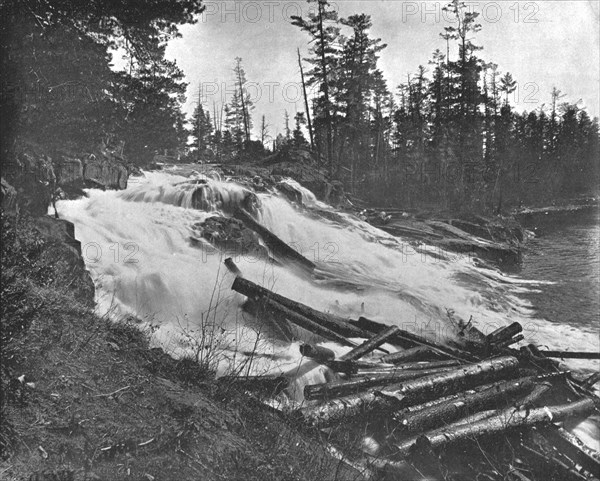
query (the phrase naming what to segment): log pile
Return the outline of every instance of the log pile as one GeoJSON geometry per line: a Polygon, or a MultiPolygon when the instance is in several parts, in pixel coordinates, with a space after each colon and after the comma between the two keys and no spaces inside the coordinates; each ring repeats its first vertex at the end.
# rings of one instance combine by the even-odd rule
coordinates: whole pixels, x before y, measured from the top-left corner
{"type": "Polygon", "coordinates": [[[591,391],[600,375],[581,380],[561,368],[552,357],[598,359],[598,353],[540,351],[534,344],[518,349],[510,348],[522,339],[522,326],[516,322],[485,336],[481,333],[481,342],[450,345],[424,338],[393,325],[386,325],[363,318],[354,321],[321,312],[274,293],[237,275],[232,288],[252,300],[267,305],[272,315],[308,330],[321,338],[352,348],[337,359],[333,350],[309,344],[301,345],[301,354],[337,373],[337,380],[304,386],[304,403],[288,413],[291,419],[315,429],[325,431],[330,443],[347,446],[350,438],[356,441],[350,450],[357,451],[366,435],[377,448],[365,450],[362,461],[366,461],[370,469],[401,479],[418,479],[429,476],[447,479],[474,479],[476,474],[486,472],[482,479],[593,479],[600,476],[600,456],[563,428],[598,413],[600,399],[591,391]]]}

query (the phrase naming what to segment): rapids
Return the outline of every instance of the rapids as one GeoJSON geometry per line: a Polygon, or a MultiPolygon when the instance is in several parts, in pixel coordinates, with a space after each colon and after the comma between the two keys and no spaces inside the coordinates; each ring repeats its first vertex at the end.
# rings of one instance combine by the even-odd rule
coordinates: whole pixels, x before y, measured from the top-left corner
{"type": "MultiPolygon", "coordinates": [[[[98,313],[116,319],[135,317],[141,328],[151,334],[152,343],[176,357],[191,356],[215,368],[220,375],[239,371],[252,374],[283,373],[297,378],[290,396],[300,402],[303,384],[321,381],[330,374],[311,361],[302,359],[298,349],[302,336],[292,342],[270,335],[269,325],[241,310],[245,297],[229,289],[234,279],[222,262],[232,254],[223,254],[206,242],[189,242],[195,234],[193,226],[214,215],[227,215],[235,205],[242,205],[251,194],[259,200],[259,221],[317,265],[317,281],[297,271],[239,252],[233,258],[245,277],[276,292],[320,310],[357,319],[360,315],[443,341],[456,335],[456,320],[470,320],[485,333],[517,320],[524,325],[526,341],[563,350],[599,350],[600,340],[588,330],[552,323],[535,317],[535,310],[524,294],[540,288],[540,281],[523,279],[480,267],[468,256],[444,252],[390,235],[349,214],[336,210],[318,201],[312,193],[291,179],[284,181],[302,195],[302,207],[276,192],[257,193],[242,185],[203,175],[182,176],[175,172],[146,172],[143,177],[130,179],[130,186],[124,191],[87,190],[87,197],[57,203],[59,215],[75,224],[86,264],[95,282],[98,313]],[[194,192],[202,190],[201,201],[195,201],[194,192]]],[[[569,364],[572,369],[598,369],[597,363],[574,361],[569,364]]],[[[322,343],[340,353],[350,349],[330,343],[322,343]]],[[[598,439],[597,429],[591,436],[598,439]]]]}

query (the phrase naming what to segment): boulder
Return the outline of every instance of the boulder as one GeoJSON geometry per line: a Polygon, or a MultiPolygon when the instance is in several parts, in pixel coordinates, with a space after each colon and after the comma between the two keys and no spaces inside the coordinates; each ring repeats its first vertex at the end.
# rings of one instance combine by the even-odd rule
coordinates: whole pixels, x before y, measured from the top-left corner
{"type": "MultiPolygon", "coordinates": [[[[261,244],[259,236],[255,232],[248,228],[238,219],[219,216],[213,216],[200,223],[194,225],[194,230],[203,238],[219,249],[227,253],[236,257],[242,256],[257,259],[268,259],[268,250],[261,244]]],[[[192,242],[197,243],[194,238],[192,242]]]]}

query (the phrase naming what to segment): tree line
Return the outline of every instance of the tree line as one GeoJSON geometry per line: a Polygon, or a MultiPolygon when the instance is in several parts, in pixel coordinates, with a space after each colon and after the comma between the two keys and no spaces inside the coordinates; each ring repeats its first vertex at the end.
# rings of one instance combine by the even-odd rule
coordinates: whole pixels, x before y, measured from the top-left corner
{"type": "Polygon", "coordinates": [[[386,46],[381,40],[370,36],[371,18],[363,13],[340,19],[328,0],[308,0],[317,5],[307,17],[295,17],[293,23],[307,34],[312,47],[307,61],[311,67],[307,74],[307,83],[319,85],[317,97],[313,100],[312,113],[316,148],[332,176],[343,180],[348,189],[374,201],[408,204],[431,202],[453,208],[489,207],[499,211],[504,203],[528,202],[585,192],[598,187],[600,158],[598,119],[592,119],[579,104],[565,102],[559,89],[552,89],[550,105],[528,112],[517,112],[509,100],[517,85],[510,72],[501,73],[497,64],[481,59],[475,37],[482,27],[477,21],[479,13],[469,10],[462,0],[453,0],[443,8],[454,22],[440,33],[441,48],[433,53],[426,66],[420,65],[415,73],[398,83],[395,96],[389,89],[377,65],[379,54],[386,46]]]}
{"type": "Polygon", "coordinates": [[[554,87],[548,104],[528,112],[517,111],[510,101],[517,85],[511,74],[482,59],[476,37],[481,28],[477,13],[468,9],[462,0],[453,0],[444,8],[453,22],[440,33],[440,46],[422,66],[390,89],[377,63],[386,44],[370,35],[371,17],[361,13],[341,19],[328,0],[307,0],[315,6],[306,17],[293,17],[292,24],[304,32],[311,49],[304,60],[297,51],[300,78],[304,92],[304,110],[292,117],[285,111],[283,132],[273,138],[267,118],[253,119],[254,103],[246,88],[247,81],[242,59],[236,57],[232,66],[233,94],[225,105],[206,105],[199,101],[191,120],[182,111],[187,85],[180,67],[165,58],[166,42],[179,35],[177,26],[196,21],[203,8],[200,0],[154,0],[150,2],[131,0],[77,2],[73,0],[8,0],[0,4],[0,40],[2,77],[1,130],[3,158],[11,154],[23,140],[41,145],[48,153],[65,151],[93,152],[98,145],[110,146],[138,165],[149,164],[157,152],[181,152],[187,160],[235,161],[260,158],[273,150],[308,149],[332,179],[342,180],[348,191],[376,203],[387,202],[409,206],[430,202],[451,208],[485,207],[498,210],[507,204],[569,196],[592,190],[599,184],[599,157],[598,124],[579,103],[565,102],[563,94],[554,87]],[[255,120],[259,136],[252,136],[255,120]],[[117,59],[121,69],[111,66],[117,59]]]}

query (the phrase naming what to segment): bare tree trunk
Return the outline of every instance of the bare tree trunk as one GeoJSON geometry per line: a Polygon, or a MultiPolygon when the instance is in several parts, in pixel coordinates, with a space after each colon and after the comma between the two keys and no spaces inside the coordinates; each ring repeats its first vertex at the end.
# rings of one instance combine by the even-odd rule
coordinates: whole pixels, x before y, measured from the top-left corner
{"type": "Polygon", "coordinates": [[[298,61],[300,69],[301,79],[303,90],[307,120],[307,124],[309,133],[311,146],[311,150],[314,150],[314,137],[313,132],[310,112],[308,99],[307,94],[306,87],[303,70],[299,48],[297,49],[298,57],[298,61]]]}

